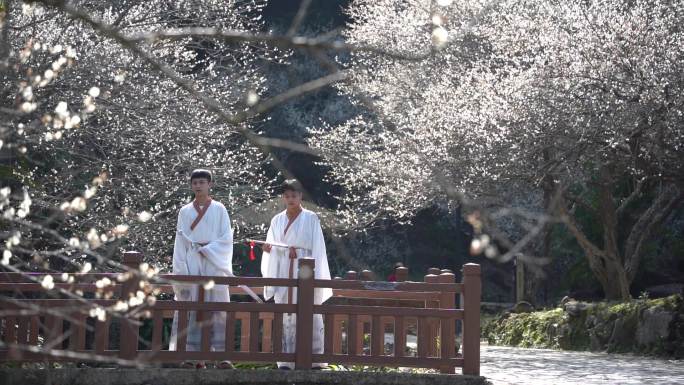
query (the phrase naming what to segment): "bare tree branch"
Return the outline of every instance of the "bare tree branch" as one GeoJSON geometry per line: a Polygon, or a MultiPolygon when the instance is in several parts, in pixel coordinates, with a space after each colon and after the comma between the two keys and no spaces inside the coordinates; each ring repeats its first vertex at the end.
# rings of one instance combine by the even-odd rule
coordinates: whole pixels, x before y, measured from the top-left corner
{"type": "Polygon", "coordinates": [[[625,249],[624,253],[625,261],[625,266],[629,279],[633,279],[636,274],[642,255],[645,244],[650,238],[654,229],[665,221],[672,212],[681,204],[684,199],[684,193],[675,186],[671,185],[658,195],[651,205],[639,218],[633,227],[625,243],[625,249]]]}
{"type": "Polygon", "coordinates": [[[309,7],[311,3],[311,0],[302,0],[299,7],[298,11],[293,20],[289,29],[285,35],[290,37],[294,36],[297,32],[307,13],[309,7]]]}
{"type": "Polygon", "coordinates": [[[4,350],[13,350],[46,355],[56,358],[68,358],[74,360],[79,360],[97,362],[111,363],[122,366],[139,368],[140,369],[144,368],[144,363],[136,360],[128,360],[108,355],[108,356],[99,355],[94,353],[82,353],[69,350],[45,348],[45,347],[34,346],[18,344],[8,344],[0,340],[0,347],[4,350]]]}
{"type": "Polygon", "coordinates": [[[339,41],[330,41],[326,39],[312,38],[297,36],[293,37],[285,35],[259,34],[254,34],[232,31],[223,31],[212,28],[197,27],[174,30],[148,32],[129,35],[124,38],[132,43],[147,42],[153,42],[159,40],[176,40],[194,37],[214,38],[229,42],[260,43],[265,43],[277,48],[313,49],[341,52],[364,52],[373,53],[398,60],[419,61],[435,56],[437,51],[431,51],[416,54],[395,52],[375,47],[356,44],[349,44],[339,41]]]}
{"type": "MultiPolygon", "coordinates": [[[[288,142],[281,140],[270,142],[268,138],[264,138],[240,124],[249,118],[271,109],[278,104],[265,100],[244,111],[233,115],[228,114],[217,100],[198,91],[191,80],[182,78],[176,71],[164,63],[158,60],[137,44],[135,39],[131,40],[124,36],[115,28],[100,21],[96,18],[83,10],[63,1],[52,1],[44,0],[39,2],[62,10],[75,19],[83,21],[104,35],[113,39],[142,59],[204,104],[206,108],[227,123],[232,125],[249,141],[257,146],[266,154],[271,153],[264,143],[274,147],[287,145],[286,149],[316,155],[315,151],[308,146],[293,142],[288,142]]],[[[331,76],[303,84],[298,88],[298,92],[287,91],[282,95],[277,95],[272,99],[285,101],[323,87],[344,78],[342,74],[331,76]]]]}
{"type": "Polygon", "coordinates": [[[634,190],[619,206],[616,211],[617,218],[622,218],[624,214],[627,207],[641,196],[644,186],[651,180],[647,176],[639,180],[634,190]]]}

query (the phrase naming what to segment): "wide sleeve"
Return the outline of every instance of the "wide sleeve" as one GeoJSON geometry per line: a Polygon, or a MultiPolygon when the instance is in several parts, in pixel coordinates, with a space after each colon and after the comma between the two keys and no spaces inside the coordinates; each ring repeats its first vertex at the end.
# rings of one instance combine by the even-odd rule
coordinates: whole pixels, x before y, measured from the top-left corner
{"type": "MultiPolygon", "coordinates": [[[[321,226],[318,217],[314,215],[311,221],[312,247],[311,252],[315,262],[315,279],[330,280],[331,276],[328,263],[325,242],[321,226]]],[[[322,288],[320,289],[315,289],[314,298],[314,302],[317,304],[321,304],[331,297],[333,293],[331,288],[322,288]]]]}
{"type": "MultiPolygon", "coordinates": [[[[263,251],[262,255],[261,264],[261,269],[262,277],[269,278],[278,278],[278,272],[277,259],[272,257],[271,253],[263,251]]],[[[274,220],[272,220],[266,238],[266,243],[271,243],[275,242],[274,227],[274,220]]],[[[264,299],[267,300],[274,296],[275,288],[270,286],[264,286],[264,299]]]]}
{"type": "Polygon", "coordinates": [[[217,270],[221,271],[229,276],[233,276],[232,264],[233,248],[233,235],[229,216],[225,207],[221,206],[219,216],[220,214],[220,224],[218,232],[218,237],[211,241],[206,245],[200,248],[199,250],[217,270]]]}
{"type": "MultiPolygon", "coordinates": [[[[183,237],[182,230],[183,216],[181,210],[178,215],[177,223],[174,246],[172,266],[174,275],[188,275],[189,273],[187,260],[188,254],[188,245],[185,239],[183,237]]],[[[182,300],[189,294],[187,285],[179,284],[174,284],[173,286],[177,299],[182,300]]]]}

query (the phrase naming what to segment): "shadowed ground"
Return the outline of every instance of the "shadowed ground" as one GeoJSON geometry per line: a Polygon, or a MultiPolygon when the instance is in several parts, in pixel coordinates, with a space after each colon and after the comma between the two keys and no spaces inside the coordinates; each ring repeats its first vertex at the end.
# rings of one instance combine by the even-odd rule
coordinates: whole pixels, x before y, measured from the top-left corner
{"type": "Polygon", "coordinates": [[[79,385],[93,384],[102,385],[214,385],[223,384],[258,385],[288,385],[292,384],[303,385],[333,384],[340,385],[486,385],[486,380],[482,377],[451,375],[427,374],[351,372],[290,371],[268,370],[221,370],[209,369],[205,370],[165,369],[154,368],[142,370],[128,369],[75,369],[42,370],[32,369],[0,369],[0,385],[18,384],[33,385],[58,384],[79,385]]]}
{"type": "Polygon", "coordinates": [[[481,374],[494,385],[529,384],[549,385],[554,384],[579,384],[583,385],[606,384],[614,385],[623,384],[684,384],[684,361],[645,358],[633,355],[559,351],[543,349],[531,349],[491,346],[483,344],[481,348],[481,374]]]}
{"type": "Polygon", "coordinates": [[[119,384],[132,385],[210,385],[227,383],[249,385],[283,384],[312,385],[317,384],[364,385],[484,385],[489,381],[494,385],[542,385],[565,384],[571,385],[666,384],[684,384],[684,361],[656,359],[630,355],[583,352],[575,352],[490,346],[483,344],[481,349],[481,377],[455,375],[358,372],[281,371],[275,370],[193,370],[152,368],[144,370],[126,369],[62,369],[50,370],[28,369],[0,369],[0,385],[17,384],[35,385],[54,384],[82,385],[86,384],[109,385],[119,384]]]}

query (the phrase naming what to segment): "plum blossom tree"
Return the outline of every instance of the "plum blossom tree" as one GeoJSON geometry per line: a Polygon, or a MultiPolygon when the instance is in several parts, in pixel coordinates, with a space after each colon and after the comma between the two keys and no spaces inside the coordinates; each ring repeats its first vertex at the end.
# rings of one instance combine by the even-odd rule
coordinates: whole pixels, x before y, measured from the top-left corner
{"type": "MultiPolygon", "coordinates": [[[[350,68],[354,68],[352,81],[338,87],[367,108],[367,112],[339,126],[314,128],[309,143],[327,155],[334,180],[345,187],[346,218],[350,224],[363,225],[382,217],[407,218],[419,208],[439,202],[467,204],[475,224],[492,233],[502,226],[511,241],[506,256],[521,255],[524,247],[550,223],[561,220],[578,241],[608,299],[626,299],[648,240],[681,204],[684,192],[681,156],[683,140],[681,58],[684,53],[681,28],[684,12],[681,4],[664,0],[620,1],[504,1],[492,2],[366,1],[353,1],[348,11],[353,21],[346,32],[349,42],[426,55],[425,60],[407,61],[365,53],[354,53],[350,68]],[[591,212],[597,223],[581,223],[577,214],[591,212]],[[588,226],[599,224],[599,236],[594,236],[588,226]],[[510,218],[522,219],[513,227],[510,218]]],[[[476,250],[482,247],[482,239],[475,239],[476,250]]]]}
{"type": "MultiPolygon", "coordinates": [[[[259,203],[273,197],[274,170],[287,175],[287,170],[270,155],[272,146],[313,153],[307,146],[261,135],[254,126],[265,112],[277,105],[345,78],[342,72],[309,81],[270,97],[261,67],[268,61],[287,59],[289,48],[305,48],[312,53],[324,48],[350,49],[323,39],[307,39],[296,36],[299,21],[295,20],[288,35],[279,36],[264,32],[259,12],[266,2],[259,0],[124,1],[109,4],[86,1],[4,1],[0,2],[0,99],[0,170],[3,176],[0,186],[0,239],[4,240],[0,256],[0,270],[21,273],[41,271],[42,275],[24,274],[24,278],[41,284],[49,297],[64,296],[84,305],[70,310],[103,321],[110,317],[138,319],[140,305],[157,300],[149,281],[159,281],[158,270],[168,265],[178,207],[190,198],[187,189],[189,170],[199,166],[213,170],[218,182],[216,195],[231,208],[234,228],[242,236],[266,231],[239,213],[258,214],[259,203]],[[70,285],[94,269],[110,270],[114,267],[127,271],[117,277],[124,282],[135,276],[141,280],[134,295],[106,308],[84,299],[82,290],[70,291],[56,285],[58,278],[70,285]],[[136,270],[115,262],[123,245],[144,251],[156,268],[145,262],[136,270]]],[[[21,350],[37,350],[49,355],[132,364],[115,358],[52,349],[46,346],[16,346],[21,350]]],[[[0,300],[14,302],[28,309],[67,318],[73,315],[23,302],[3,293],[0,300]]],[[[107,297],[105,290],[113,281],[104,277],[95,282],[97,298],[107,297]]],[[[15,316],[24,310],[3,310],[2,316],[15,316]]]]}
{"type": "MultiPolygon", "coordinates": [[[[83,248],[110,254],[118,251],[119,241],[106,248],[107,244],[126,234],[127,245],[160,257],[168,254],[177,211],[189,198],[188,173],[193,167],[207,167],[216,173],[218,198],[235,210],[263,199],[273,181],[264,174],[262,165],[268,157],[239,133],[252,125],[249,119],[232,124],[213,116],[195,96],[180,87],[152,65],[111,37],[60,9],[37,5],[9,3],[6,12],[5,39],[8,56],[4,73],[3,105],[18,108],[4,120],[2,133],[8,149],[16,157],[12,164],[14,184],[6,187],[4,198],[28,196],[32,205],[32,210],[18,210],[6,200],[3,206],[7,220],[17,219],[60,230],[61,238],[49,240],[43,230],[17,227],[11,233],[21,234],[22,242],[13,249],[19,253],[60,248],[64,236],[68,240],[66,255],[80,256],[83,248]]],[[[264,86],[264,79],[258,68],[267,60],[282,60],[287,55],[258,43],[230,43],[189,36],[175,41],[154,41],[141,45],[149,56],[167,66],[194,85],[196,92],[213,97],[224,111],[233,113],[245,110],[264,86]]],[[[123,1],[115,4],[71,3],[72,7],[122,34],[128,35],[162,29],[209,26],[228,30],[253,33],[262,28],[258,15],[264,1],[194,1],[181,3],[161,1],[123,1]]]]}

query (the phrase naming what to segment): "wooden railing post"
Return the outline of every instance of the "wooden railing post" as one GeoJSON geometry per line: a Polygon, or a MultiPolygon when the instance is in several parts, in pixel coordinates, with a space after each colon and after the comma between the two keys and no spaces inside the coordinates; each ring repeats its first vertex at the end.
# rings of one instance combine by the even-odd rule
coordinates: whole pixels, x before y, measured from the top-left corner
{"type": "MultiPolygon", "coordinates": [[[[419,351],[424,353],[427,356],[436,357],[438,352],[437,345],[437,338],[439,327],[439,323],[437,319],[425,318],[419,321],[419,325],[422,325],[424,334],[422,335],[425,340],[424,342],[425,346],[421,349],[420,347],[422,342],[418,341],[419,347],[419,351]]],[[[430,272],[424,278],[424,282],[429,283],[439,283],[439,278],[440,270],[435,268],[431,268],[427,271],[430,272]]],[[[439,300],[441,299],[437,296],[437,301],[433,300],[425,301],[424,306],[426,308],[436,308],[440,307],[439,300]]],[[[419,340],[421,335],[419,334],[419,340]]]]}
{"type": "MultiPolygon", "coordinates": [[[[137,273],[144,257],[140,252],[132,251],[126,251],[123,256],[123,265],[134,271],[129,278],[122,283],[121,300],[127,302],[133,295],[134,297],[139,289],[139,279],[137,273]]],[[[121,318],[120,339],[120,345],[119,358],[131,360],[135,359],[138,345],[138,328],[132,321],[126,318],[121,318]]]]}
{"type": "Polygon", "coordinates": [[[360,275],[360,280],[365,281],[370,281],[374,280],[374,275],[372,271],[368,270],[363,270],[360,275]]]}
{"type": "Polygon", "coordinates": [[[399,282],[403,282],[408,280],[408,268],[401,266],[403,267],[399,267],[395,268],[395,273],[396,281],[399,282]]]}
{"type": "Polygon", "coordinates": [[[296,346],[295,369],[302,370],[310,370],[312,366],[313,315],[314,285],[314,273],[315,263],[313,258],[303,258],[299,260],[297,291],[296,342],[296,346]]]}
{"type": "Polygon", "coordinates": [[[267,352],[272,352],[272,344],[273,322],[273,313],[260,313],[260,317],[263,321],[262,344],[262,351],[267,352]]]}
{"type": "MultiPolygon", "coordinates": [[[[455,320],[448,318],[441,318],[441,333],[440,337],[441,349],[441,358],[445,359],[454,357],[456,353],[455,346],[455,320]]],[[[440,308],[445,309],[455,309],[455,293],[445,291],[440,294],[440,308]]],[[[448,272],[440,274],[439,279],[439,283],[455,283],[455,277],[453,273],[448,272]]],[[[455,370],[455,366],[451,365],[445,365],[440,368],[441,373],[449,374],[453,374],[455,370]]]]}
{"type": "MultiPolygon", "coordinates": [[[[195,325],[200,327],[200,352],[209,352],[211,349],[211,335],[213,328],[211,321],[212,313],[204,311],[195,311],[195,325]]],[[[203,285],[198,285],[198,303],[202,304],[205,303],[206,295],[206,291],[203,285]]]]}
{"type": "Polygon", "coordinates": [[[463,374],[474,375],[479,375],[480,371],[480,311],[481,289],[481,272],[480,265],[470,263],[463,266],[463,305],[464,314],[463,321],[463,374]]]}

